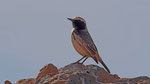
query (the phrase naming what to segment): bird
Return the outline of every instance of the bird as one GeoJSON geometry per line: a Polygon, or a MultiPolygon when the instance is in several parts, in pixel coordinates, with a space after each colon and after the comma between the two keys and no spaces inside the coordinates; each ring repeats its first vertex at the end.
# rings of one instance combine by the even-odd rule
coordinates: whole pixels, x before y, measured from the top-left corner
{"type": "Polygon", "coordinates": [[[94,59],[94,61],[98,64],[99,61],[104,67],[107,71],[108,72],[110,73],[110,71],[106,65],[103,61],[99,54],[97,49],[95,45],[89,32],[88,31],[87,27],[86,22],[82,17],[77,16],[73,18],[66,18],[72,22],[72,26],[73,26],[71,33],[71,38],[73,46],[78,53],[83,56],[83,57],[76,62],[74,63],[78,63],[83,59],[84,59],[82,63],[80,64],[83,64],[87,59],[88,58],[90,57],[94,59]]]}

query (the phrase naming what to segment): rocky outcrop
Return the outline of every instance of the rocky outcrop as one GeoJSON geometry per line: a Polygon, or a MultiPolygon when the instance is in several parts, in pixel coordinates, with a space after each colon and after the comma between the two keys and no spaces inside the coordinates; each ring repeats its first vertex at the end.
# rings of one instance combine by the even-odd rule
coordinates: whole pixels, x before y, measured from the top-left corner
{"type": "Polygon", "coordinates": [[[12,84],[10,81],[6,80],[4,84],[12,84]]]}
{"type": "Polygon", "coordinates": [[[39,80],[44,77],[49,76],[51,77],[59,73],[57,67],[56,68],[53,64],[49,64],[45,66],[40,70],[40,72],[36,78],[35,80],[39,80]]]}
{"type": "Polygon", "coordinates": [[[15,84],[34,84],[35,79],[31,78],[29,79],[22,79],[16,82],[15,84]]]}
{"type": "Polygon", "coordinates": [[[16,82],[15,84],[150,84],[150,78],[145,76],[143,76],[135,78],[121,78],[118,76],[114,74],[110,74],[107,72],[102,68],[96,65],[84,65],[76,63],[77,64],[70,64],[66,66],[59,69],[52,64],[49,64],[43,67],[40,71],[40,72],[36,78],[28,79],[23,79],[16,82]]]}

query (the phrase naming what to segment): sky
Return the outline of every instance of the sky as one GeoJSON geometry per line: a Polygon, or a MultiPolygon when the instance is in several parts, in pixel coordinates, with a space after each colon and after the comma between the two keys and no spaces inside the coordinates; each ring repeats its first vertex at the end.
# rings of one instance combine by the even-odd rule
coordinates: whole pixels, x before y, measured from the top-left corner
{"type": "MultiPolygon", "coordinates": [[[[74,62],[81,58],[81,57],[75,50],[72,45],[71,40],[71,34],[72,26],[71,22],[67,20],[68,16],[70,18],[77,16],[83,17],[86,21],[88,29],[92,37],[101,57],[105,63],[109,68],[112,74],[118,74],[122,78],[130,78],[140,76],[150,76],[150,66],[149,68],[150,60],[150,32],[150,0],[87,0],[0,0],[0,82],[4,82],[5,80],[9,80],[12,82],[22,79],[27,78],[35,78],[39,72],[42,67],[47,64],[51,63],[59,68],[74,62]]],[[[94,64],[103,67],[101,64],[96,64],[93,59],[89,58],[84,64],[94,64]]]]}

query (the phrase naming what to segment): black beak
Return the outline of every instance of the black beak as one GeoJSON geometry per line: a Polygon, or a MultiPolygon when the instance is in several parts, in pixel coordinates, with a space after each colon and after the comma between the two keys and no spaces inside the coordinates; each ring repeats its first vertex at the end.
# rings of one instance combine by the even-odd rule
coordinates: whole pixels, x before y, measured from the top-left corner
{"type": "Polygon", "coordinates": [[[73,21],[73,19],[69,18],[67,18],[68,20],[73,21]]]}

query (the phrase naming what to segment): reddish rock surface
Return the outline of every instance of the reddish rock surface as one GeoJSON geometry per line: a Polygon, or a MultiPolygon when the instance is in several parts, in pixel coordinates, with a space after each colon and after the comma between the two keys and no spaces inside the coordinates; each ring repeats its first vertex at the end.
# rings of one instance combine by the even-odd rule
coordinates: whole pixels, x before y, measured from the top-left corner
{"type": "Polygon", "coordinates": [[[35,79],[31,78],[29,79],[22,79],[18,81],[15,83],[13,84],[34,84],[35,79]]]}
{"type": "Polygon", "coordinates": [[[10,81],[6,80],[4,84],[12,84],[10,81]]]}
{"type": "Polygon", "coordinates": [[[56,68],[53,64],[49,64],[45,66],[40,70],[40,72],[36,78],[36,81],[42,78],[43,77],[48,76],[46,75],[51,76],[53,76],[59,73],[57,67],[56,68]]]}
{"type": "Polygon", "coordinates": [[[39,74],[38,75],[35,79],[23,79],[16,82],[15,84],[150,84],[150,78],[145,76],[138,77],[134,78],[120,78],[118,75],[114,74],[110,74],[107,72],[102,68],[96,65],[90,65],[74,64],[70,64],[66,66],[59,69],[52,64],[48,64],[41,69],[39,74]]]}

